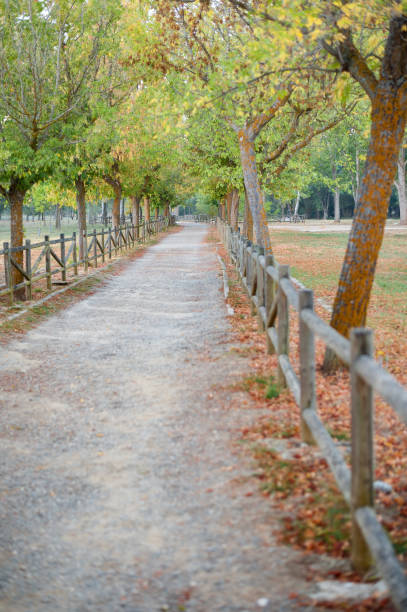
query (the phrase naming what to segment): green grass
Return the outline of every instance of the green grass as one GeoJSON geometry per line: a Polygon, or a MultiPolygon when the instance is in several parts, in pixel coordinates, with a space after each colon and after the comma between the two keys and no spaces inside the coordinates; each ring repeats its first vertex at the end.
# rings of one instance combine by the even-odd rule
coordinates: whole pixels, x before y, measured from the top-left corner
{"type": "MultiPolygon", "coordinates": [[[[45,235],[49,235],[51,239],[60,237],[59,236],[61,232],[70,237],[74,231],[78,232],[78,225],[76,221],[73,221],[69,218],[63,218],[61,225],[61,229],[55,229],[55,219],[51,218],[47,218],[45,222],[41,221],[24,221],[24,239],[30,239],[32,243],[34,243],[43,241],[45,235]]],[[[4,242],[10,242],[10,219],[0,219],[0,246],[4,242]]],[[[102,230],[104,225],[100,224],[93,225],[88,225],[88,231],[93,231],[93,229],[102,230]]]]}
{"type": "MultiPolygon", "coordinates": [[[[292,275],[302,282],[305,286],[316,291],[321,290],[335,294],[348,238],[347,234],[320,233],[287,231],[271,231],[274,252],[278,262],[290,265],[292,275]]],[[[379,296],[401,296],[407,293],[407,233],[393,234],[385,234],[379,257],[375,278],[373,293],[379,296]]]]}

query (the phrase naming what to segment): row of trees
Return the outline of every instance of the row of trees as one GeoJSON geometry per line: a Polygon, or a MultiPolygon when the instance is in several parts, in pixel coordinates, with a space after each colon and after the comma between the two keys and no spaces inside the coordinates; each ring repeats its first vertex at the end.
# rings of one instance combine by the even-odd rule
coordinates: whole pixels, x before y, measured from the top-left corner
{"type": "Polygon", "coordinates": [[[319,188],[333,194],[335,216],[339,217],[340,191],[351,192],[356,209],[334,306],[332,325],[346,336],[350,328],[364,324],[393,184],[396,179],[402,217],[405,221],[405,170],[403,142],[407,109],[407,15],[403,2],[380,0],[353,1],[320,0],[310,3],[296,0],[129,0],[122,6],[114,0],[13,0],[0,7],[0,68],[3,84],[0,94],[0,191],[11,207],[11,240],[14,247],[22,243],[22,205],[30,190],[46,190],[70,199],[75,194],[81,230],[86,224],[85,201],[96,193],[113,198],[113,223],[119,223],[119,204],[122,197],[130,197],[136,218],[143,200],[147,219],[151,205],[167,207],[200,192],[199,206],[217,203],[235,224],[240,192],[245,194],[245,231],[269,252],[273,251],[267,222],[264,193],[271,194],[274,203],[292,201],[293,207],[319,188]]]}
{"type": "MultiPolygon", "coordinates": [[[[311,143],[324,143],[325,162],[331,165],[331,182],[339,196],[342,160],[338,163],[341,130],[368,131],[366,153],[358,152],[358,164],[364,156],[363,171],[355,174],[354,188],[356,209],[333,309],[332,326],[346,336],[351,328],[364,325],[379,251],[382,242],[390,197],[398,166],[405,161],[401,152],[407,114],[407,15],[404,3],[375,0],[360,2],[325,0],[310,3],[294,0],[187,0],[181,1],[159,0],[154,10],[158,31],[156,44],[157,54],[166,58],[174,90],[178,90],[188,121],[188,147],[195,156],[196,173],[206,179],[212,195],[226,197],[224,206],[234,216],[234,191],[240,187],[242,174],[247,204],[245,232],[252,218],[257,242],[270,253],[272,249],[264,202],[265,189],[284,201],[288,195],[288,181],[300,191],[307,185],[307,170],[313,167],[311,157],[318,154],[318,146],[310,147],[311,143]]],[[[328,355],[326,363],[327,368],[332,358],[328,355]]]]}
{"type": "MultiPolygon", "coordinates": [[[[177,153],[180,144],[171,141],[175,134],[165,136],[159,114],[151,99],[150,86],[158,93],[162,87],[162,74],[137,57],[137,48],[143,45],[144,29],[140,29],[148,7],[138,2],[134,2],[130,19],[124,12],[121,4],[113,0],[13,0],[0,6],[0,72],[2,80],[0,99],[0,193],[10,206],[11,224],[11,247],[19,247],[23,240],[23,204],[32,201],[45,201],[53,205],[70,205],[76,199],[80,236],[86,228],[86,200],[113,198],[113,224],[120,224],[120,202],[125,197],[131,199],[134,218],[138,218],[143,204],[145,218],[149,218],[151,208],[159,208],[168,215],[170,203],[176,200],[176,189],[179,176],[177,153]]],[[[21,282],[20,271],[13,269],[14,283],[21,282]]],[[[22,266],[22,253],[16,253],[15,260],[22,266]]],[[[82,255],[83,245],[80,239],[79,246],[82,255]]]]}

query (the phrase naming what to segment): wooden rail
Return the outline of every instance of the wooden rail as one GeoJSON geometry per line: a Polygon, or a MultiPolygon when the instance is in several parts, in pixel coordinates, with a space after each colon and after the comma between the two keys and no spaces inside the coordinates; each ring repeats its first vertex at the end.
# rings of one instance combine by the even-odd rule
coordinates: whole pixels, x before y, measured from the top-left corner
{"type": "Polygon", "coordinates": [[[27,300],[32,300],[33,285],[37,282],[46,279],[48,291],[52,289],[52,279],[54,275],[60,274],[60,283],[65,284],[67,280],[67,272],[72,269],[74,275],[78,275],[78,269],[81,265],[86,273],[90,265],[95,268],[101,263],[140,243],[144,243],[148,238],[166,229],[170,223],[170,219],[166,217],[161,217],[147,222],[143,222],[138,225],[128,224],[118,227],[83,233],[83,257],[79,259],[78,248],[78,237],[75,231],[69,238],[61,233],[59,238],[51,240],[46,235],[43,241],[36,243],[26,240],[23,246],[10,248],[9,243],[4,241],[0,254],[4,260],[4,282],[0,284],[0,296],[8,295],[10,306],[14,300],[14,292],[18,289],[25,287],[27,300]],[[18,270],[23,277],[23,281],[17,284],[13,284],[13,269],[18,270]],[[22,267],[16,260],[15,254],[23,252],[24,263],[22,267]],[[33,249],[41,250],[33,263],[33,249]]]}
{"type": "Polygon", "coordinates": [[[268,352],[277,354],[278,364],[278,380],[281,385],[289,387],[300,410],[302,439],[308,443],[316,443],[320,448],[351,511],[352,525],[351,558],[356,569],[364,571],[374,562],[389,588],[390,595],[397,610],[407,610],[407,580],[387,535],[380,524],[374,511],[373,402],[373,392],[378,393],[396,412],[403,423],[407,423],[407,390],[398,383],[396,379],[373,359],[373,332],[364,328],[352,329],[350,341],[337,333],[313,311],[313,291],[306,289],[298,290],[291,280],[288,266],[279,265],[272,256],[264,257],[262,249],[251,244],[218,218],[217,223],[219,235],[238,271],[252,303],[253,313],[257,313],[260,329],[266,333],[268,352]],[[351,469],[346,463],[332,438],[317,414],[315,367],[315,337],[322,339],[350,369],[352,430],[351,435],[351,469]],[[298,312],[299,328],[299,377],[289,359],[289,307],[298,312]]]}

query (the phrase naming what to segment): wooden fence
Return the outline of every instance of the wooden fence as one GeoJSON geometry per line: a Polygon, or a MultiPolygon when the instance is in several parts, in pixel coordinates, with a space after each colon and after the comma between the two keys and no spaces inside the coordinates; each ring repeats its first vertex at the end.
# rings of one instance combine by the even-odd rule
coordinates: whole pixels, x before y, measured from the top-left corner
{"type": "Polygon", "coordinates": [[[306,289],[298,290],[290,278],[289,266],[279,265],[273,256],[264,256],[261,248],[253,245],[219,219],[217,223],[219,235],[236,266],[243,284],[257,313],[260,328],[265,332],[269,352],[278,354],[278,380],[280,385],[290,387],[300,411],[302,439],[308,443],[316,443],[321,450],[351,511],[352,521],[351,555],[354,566],[361,571],[366,570],[374,560],[381,575],[388,585],[391,598],[398,610],[407,610],[407,579],[390,542],[374,511],[373,392],[378,393],[395,411],[402,422],[407,424],[407,390],[389,373],[373,359],[373,335],[371,330],[363,328],[352,329],[350,342],[333,329],[313,311],[313,291],[306,289]],[[332,438],[317,413],[315,359],[315,337],[320,338],[349,367],[351,390],[350,408],[352,417],[351,448],[351,469],[346,463],[332,438]],[[299,376],[295,372],[289,357],[289,306],[297,310],[299,323],[299,376]]]}
{"type": "Polygon", "coordinates": [[[8,295],[10,306],[14,300],[14,292],[18,289],[25,287],[27,299],[32,300],[33,284],[46,278],[47,289],[52,290],[52,279],[54,275],[60,274],[60,283],[65,284],[67,280],[67,272],[72,268],[74,276],[78,274],[78,267],[83,266],[84,272],[88,271],[89,266],[96,268],[98,264],[106,261],[139,243],[143,243],[151,236],[166,229],[172,220],[164,216],[156,219],[136,225],[128,224],[118,227],[83,233],[83,257],[79,259],[78,250],[78,237],[75,231],[69,238],[61,233],[59,238],[50,240],[49,236],[45,236],[43,241],[36,243],[26,240],[23,246],[10,248],[9,243],[4,241],[0,254],[4,260],[4,282],[0,284],[0,296],[8,295]],[[13,284],[13,269],[18,270],[24,279],[21,283],[13,284]],[[23,265],[17,262],[15,257],[15,253],[23,253],[23,265]],[[35,260],[33,262],[33,251],[41,249],[35,260]]]}

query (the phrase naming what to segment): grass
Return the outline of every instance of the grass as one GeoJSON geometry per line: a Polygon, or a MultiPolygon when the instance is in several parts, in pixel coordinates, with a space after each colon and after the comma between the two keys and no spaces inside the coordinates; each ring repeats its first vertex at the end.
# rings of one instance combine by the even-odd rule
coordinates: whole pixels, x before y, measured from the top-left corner
{"type": "MultiPolygon", "coordinates": [[[[304,233],[292,231],[280,231],[272,233],[273,248],[277,259],[280,263],[288,263],[292,269],[292,274],[312,289],[327,288],[332,294],[336,288],[348,239],[347,234],[314,233],[310,232],[304,233]]],[[[407,293],[407,236],[403,234],[386,234],[380,254],[375,280],[374,293],[380,295],[407,293]]]]}
{"type": "MultiPolygon", "coordinates": [[[[390,365],[394,363],[397,369],[397,358],[403,356],[407,351],[407,234],[393,232],[385,235],[380,253],[368,311],[367,325],[375,330],[375,343],[378,351],[384,355],[383,362],[390,365]],[[397,333],[398,342],[394,342],[394,333],[397,333]]],[[[276,231],[271,230],[273,249],[278,263],[290,265],[292,276],[296,277],[307,287],[314,290],[316,298],[322,298],[324,302],[332,305],[336,291],[348,238],[346,234],[318,232],[276,231]]],[[[324,317],[329,317],[327,312],[324,317]]]]}
{"type": "MultiPolygon", "coordinates": [[[[78,223],[69,218],[65,218],[62,220],[61,229],[55,228],[55,219],[49,217],[44,221],[24,221],[24,239],[30,239],[33,243],[42,241],[45,235],[49,235],[51,239],[58,238],[61,233],[63,233],[68,236],[72,235],[73,232],[78,232],[78,223]]],[[[0,220],[0,244],[1,244],[10,240],[10,220],[7,218],[0,220]]],[[[103,228],[103,224],[88,224],[88,230],[98,229],[96,230],[100,232],[103,228]]]]}
{"type": "Polygon", "coordinates": [[[274,377],[272,376],[265,377],[259,376],[250,376],[243,380],[242,386],[245,391],[249,391],[255,387],[262,389],[263,394],[266,399],[270,399],[277,398],[280,394],[280,389],[278,385],[274,382],[274,377]]]}

